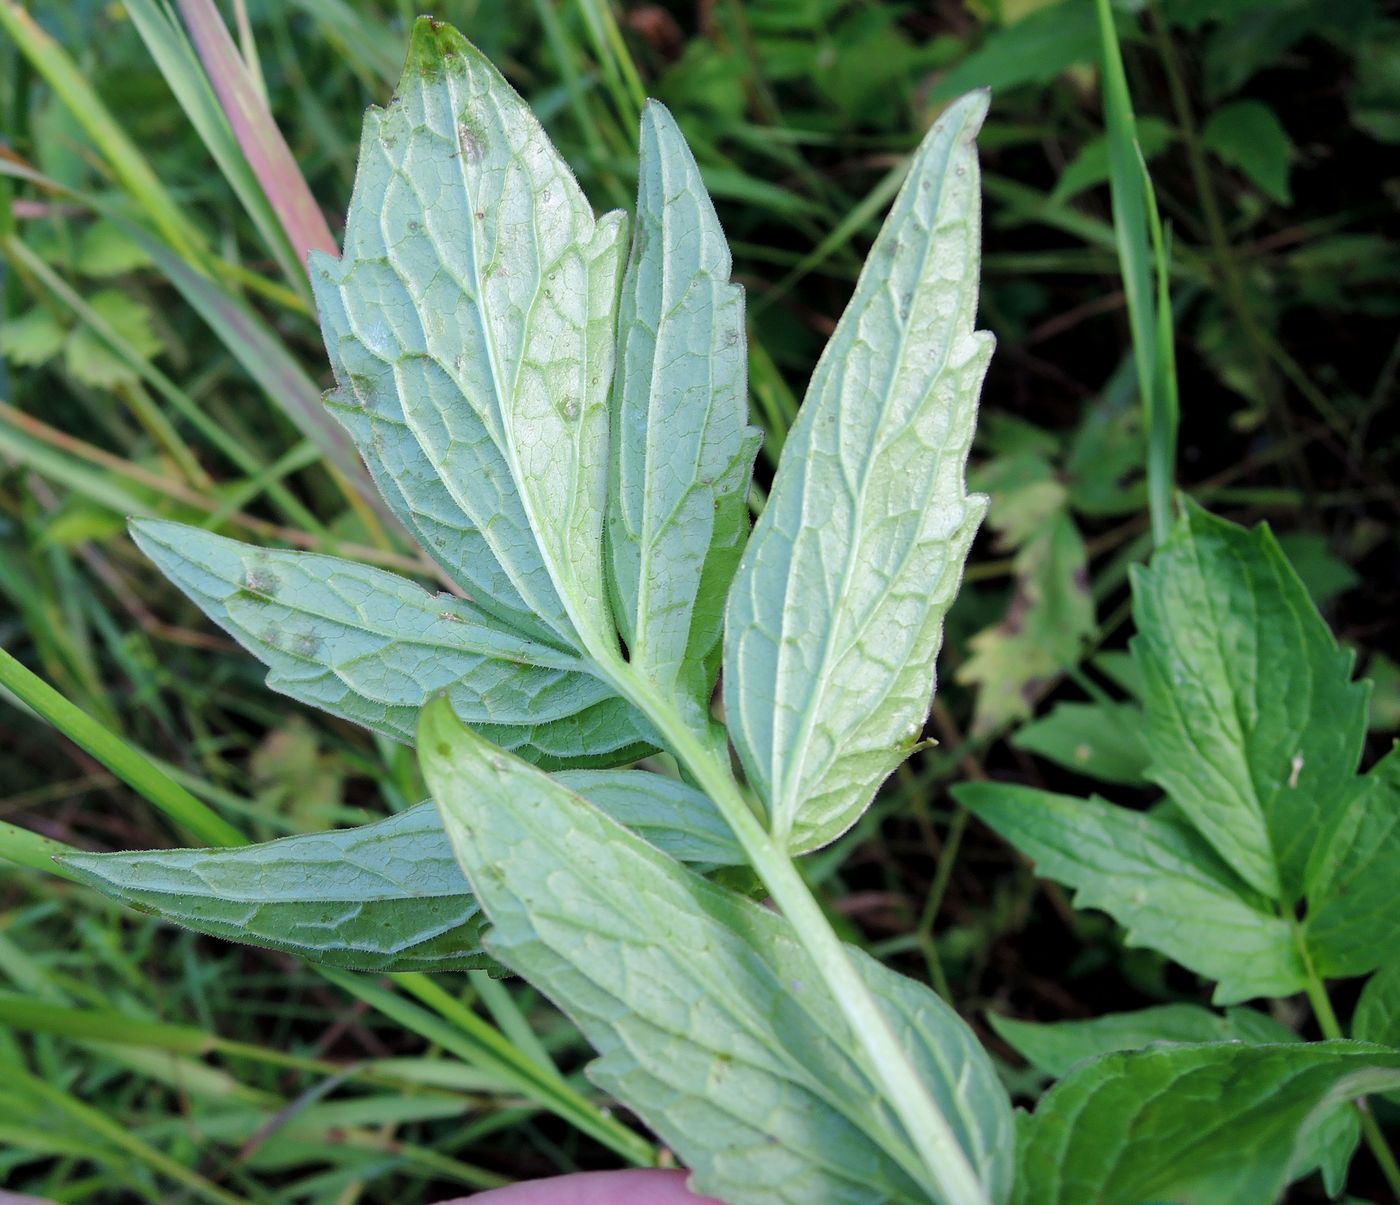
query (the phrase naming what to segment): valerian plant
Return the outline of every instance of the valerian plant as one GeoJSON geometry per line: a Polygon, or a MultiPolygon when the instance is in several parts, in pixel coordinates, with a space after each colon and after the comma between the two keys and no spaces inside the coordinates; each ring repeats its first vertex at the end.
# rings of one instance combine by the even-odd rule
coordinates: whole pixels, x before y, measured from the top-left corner
{"type": "MultiPolygon", "coordinates": [[[[367,116],[342,258],[313,255],[309,267],[337,386],[328,397],[393,512],[458,589],[435,595],[398,576],[326,556],[253,548],[172,522],[134,522],[135,541],[208,615],[267,665],[274,689],[417,747],[433,801],[367,827],[234,849],[68,856],[68,870],[122,900],[197,929],[356,970],[488,969],[520,973],[568,1013],[598,1051],[591,1079],[645,1121],[685,1161],[697,1190],[733,1202],[1133,1202],[1188,1188],[1191,1201],[1262,1200],[1286,1183],[1288,1145],[1339,1098],[1400,1085],[1400,1055],[1376,1045],[1211,1042],[1108,1054],[1064,1080],[1017,1136],[1008,1097],[970,1028],[928,987],[890,971],[837,939],[794,862],[848,830],[922,735],[943,625],[986,500],[965,491],[964,470],[992,339],[976,329],[980,197],[974,139],[988,106],[981,92],[952,103],[925,138],[812,382],[753,533],[747,500],[758,436],[747,420],[745,309],[715,212],[676,124],[656,103],[643,112],[637,216],[596,215],[523,100],[456,30],[422,19],[395,98],[367,116]],[[1221,1126],[1200,1135],[1182,1123],[1203,1085],[1219,1093],[1221,1126]],[[1252,1179],[1219,1155],[1248,1143],[1262,1164],[1252,1179]],[[725,885],[746,868],[778,911],[725,885]],[[657,751],[672,755],[678,776],[626,767],[657,751]]],[[[1182,866],[1239,857],[1233,912],[1260,928],[1220,970],[1226,1000],[1304,985],[1309,948],[1265,904],[1349,876],[1367,847],[1356,821],[1336,858],[1311,858],[1311,840],[1274,834],[1332,813],[1350,736],[1301,748],[1291,802],[1236,818],[1228,810],[1254,783],[1242,761],[1168,786],[1218,854],[1170,819],[1182,866]]],[[[1226,868],[1210,862],[1192,899],[1224,900],[1226,868]]],[[[1328,680],[1336,706],[1354,710],[1356,697],[1328,680]]]]}
{"type": "MultiPolygon", "coordinates": [[[[1148,568],[1134,571],[1133,702],[1078,705],[1106,745],[1129,733],[1142,760],[1109,762],[1114,781],[1159,785],[1166,797],[1147,813],[1009,784],[967,783],[953,789],[960,801],[1036,863],[1038,872],[1075,889],[1077,903],[1105,911],[1122,925],[1130,943],[1152,948],[1214,983],[1218,1005],[1306,993],[1323,1034],[1343,1036],[1323,980],[1370,975],[1352,1022],[1352,1036],[1394,1047],[1400,1039],[1400,907],[1400,749],[1357,775],[1366,731],[1369,684],[1352,680],[1353,654],[1340,648],[1267,526],[1251,533],[1190,505],[1148,568]]],[[[1274,1093],[1291,1094],[1312,1058],[1293,1032],[1263,1013],[1235,1006],[1221,1014],[1179,1003],[1091,1021],[1038,1025],[998,1018],[994,1027],[1038,1069],[1060,1076],[1085,1059],[1165,1041],[1294,1043],[1278,1053],[1278,1076],[1261,1079],[1274,1093]]],[[[1219,1200],[1268,1200],[1295,1176],[1319,1166],[1329,1191],[1339,1194],[1362,1129],[1397,1191],[1400,1174],[1370,1113],[1349,1103],[1365,1089],[1361,1082],[1322,1101],[1295,1101],[1308,1125],[1244,1138],[1233,1122],[1216,1147],[1219,1200]]],[[[1054,1117],[1125,1073],[1110,1059],[1081,1065],[1048,1094],[1024,1134],[1023,1158],[1042,1186],[1054,1165],[1064,1189],[1041,1188],[1034,1201],[1076,1200],[1069,1169],[1077,1157],[1063,1143],[1054,1117]]],[[[1191,1064],[1162,1071],[1193,1079],[1199,1091],[1227,1072],[1226,1063],[1191,1064]]],[[[1172,1199],[1171,1177],[1140,1190],[1153,1198],[1172,1199]]],[[[1123,1141],[1125,1176],[1134,1142],[1153,1140],[1148,1130],[1123,1141]]],[[[1119,1117],[1126,1136],[1143,1120],[1119,1117]]]]}

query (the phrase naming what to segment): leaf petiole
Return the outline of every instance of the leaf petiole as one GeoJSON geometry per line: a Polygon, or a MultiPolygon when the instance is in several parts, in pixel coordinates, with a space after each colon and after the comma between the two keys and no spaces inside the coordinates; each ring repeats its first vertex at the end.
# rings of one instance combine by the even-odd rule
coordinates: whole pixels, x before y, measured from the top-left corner
{"type": "Polygon", "coordinates": [[[697,734],[672,703],[662,698],[620,658],[594,653],[595,662],[617,690],[653,722],[664,742],[719,810],[775,904],[791,924],[863,1051],[879,1085],[913,1145],[889,1150],[911,1176],[947,1205],[990,1205],[990,1199],[947,1120],[918,1077],[879,1006],[789,855],[756,817],[721,753],[697,734]]]}

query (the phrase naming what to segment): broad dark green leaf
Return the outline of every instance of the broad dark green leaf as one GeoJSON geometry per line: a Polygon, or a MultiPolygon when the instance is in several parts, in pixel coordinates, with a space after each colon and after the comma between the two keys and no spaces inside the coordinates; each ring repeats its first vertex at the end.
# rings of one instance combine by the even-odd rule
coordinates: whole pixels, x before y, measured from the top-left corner
{"type": "Polygon", "coordinates": [[[313,254],[309,269],[338,386],[331,400],[392,507],[481,607],[521,630],[538,634],[542,624],[573,644],[612,634],[603,579],[602,541],[608,466],[608,407],[625,218],[615,212],[597,221],[577,182],[529,109],[480,52],[450,27],[423,17],[415,24],[405,73],[389,106],[367,113],[342,260],[313,254]]]}
{"type": "Polygon", "coordinates": [[[1258,996],[1285,996],[1303,989],[1306,977],[1290,926],[1247,888],[1187,825],[1111,805],[1097,799],[1078,799],[1029,788],[993,783],[967,783],[953,789],[956,798],[1036,864],[1039,873],[1074,888],[1077,905],[1102,909],[1125,927],[1129,943],[1151,947],[1217,983],[1213,999],[1222,1005],[1258,996]]]}
{"type": "Polygon", "coordinates": [[[975,136],[987,109],[987,95],[977,92],[951,105],[924,140],[857,284],[854,295],[816,368],[797,420],[786,441],[772,491],[739,566],[727,607],[724,673],[726,714],[735,745],[778,838],[796,850],[810,849],[834,839],[858,818],[883,780],[917,742],[930,704],[944,615],[957,589],[966,552],[985,509],[985,498],[966,493],[964,477],[980,385],[993,344],[986,332],[975,332],[980,218],[975,136]]]}
{"type": "Polygon", "coordinates": [[[1400,953],[1392,951],[1389,961],[1369,979],[1358,1001],[1352,1023],[1352,1034],[1357,1039],[1400,1048],[1400,953]]]}
{"type": "Polygon", "coordinates": [[[1019,728],[1011,738],[1011,744],[1046,758],[1068,769],[1108,782],[1131,786],[1144,785],[1149,759],[1141,736],[1142,710],[1131,703],[1090,703],[1064,702],[1056,705],[1048,714],[1019,728]]]}
{"type": "Polygon", "coordinates": [[[1033,1023],[993,1014],[987,1016],[993,1030],[1038,1070],[1057,1079],[1067,1075],[1075,1065],[1087,1059],[1118,1052],[1138,1050],[1159,1042],[1193,1043],[1239,1041],[1255,1044],[1273,1044],[1298,1040],[1295,1034],[1266,1014],[1249,1008],[1231,1008],[1219,1013],[1197,1005],[1171,1004],[1077,1021],[1033,1023]]]}
{"type": "MultiPolygon", "coordinates": [[[[1376,1043],[1400,1049],[1400,955],[1392,954],[1390,960],[1370,977],[1362,991],[1352,1018],[1351,1031],[1353,1037],[1358,1040],[1376,1043]]],[[[1400,1103],[1400,1091],[1387,1094],[1393,1102],[1400,1103]]]]}
{"type": "Polygon", "coordinates": [[[1170,1045],[1138,1052],[1111,1054],[1079,1066],[1045,1095],[1022,1129],[1016,1200],[1019,1205],[1142,1205],[1147,1202],[1189,1202],[1193,1205],[1268,1205],[1311,1159],[1309,1137],[1333,1116],[1340,1102],[1400,1085],[1400,1052],[1355,1042],[1254,1046],[1238,1044],[1170,1045]]]}
{"type": "Polygon", "coordinates": [[[1317,841],[1336,819],[1357,765],[1366,728],[1367,688],[1351,681],[1353,654],[1341,650],[1267,527],[1247,531],[1188,504],[1187,512],[1146,570],[1134,571],[1133,588],[1138,635],[1132,647],[1145,679],[1146,737],[1152,759],[1151,775],[1240,876],[1268,897],[1292,904],[1302,893],[1305,867],[1317,841]]]}
{"type": "MultiPolygon", "coordinates": [[[[226,939],[289,951],[313,961],[355,970],[447,970],[498,966],[479,946],[484,919],[453,854],[436,805],[429,802],[360,828],[294,836],[258,845],[223,849],[191,849],[69,855],[62,860],[87,883],[126,904],[192,929],[226,939]]],[[[561,771],[557,780],[670,856],[707,865],[737,864],[743,860],[726,825],[707,798],[682,782],[641,771],[561,771]]]]}
{"type": "Polygon", "coordinates": [[[1269,106],[1258,100],[1240,100],[1229,103],[1212,113],[1201,131],[1201,144],[1231,167],[1238,169],[1270,199],[1283,206],[1291,204],[1289,181],[1290,166],[1297,152],[1275,113],[1269,106]]]}
{"type": "Polygon", "coordinates": [[[609,501],[608,543],[617,617],[632,663],[668,695],[682,700],[703,722],[714,682],[725,598],[748,532],[747,494],[760,433],[747,425],[746,340],[742,289],[730,283],[730,253],[698,168],[673,118],[653,101],[642,114],[639,194],[633,246],[622,288],[617,376],[612,397],[613,486],[609,501]]]}
{"type": "MultiPolygon", "coordinates": [[[[1110,162],[1107,136],[1100,135],[1085,143],[1073,160],[1066,165],[1050,195],[1050,202],[1061,205],[1086,190],[1108,182],[1110,175],[1110,162]]],[[[1135,123],[1135,133],[1144,161],[1149,163],[1162,152],[1176,136],[1174,128],[1160,119],[1147,116],[1138,118],[1135,123]]]]}
{"type": "MultiPolygon", "coordinates": [[[[996,1031],[1038,1070],[1059,1079],[1084,1060],[1122,1051],[1138,1050],[1164,1042],[1189,1043],[1234,1041],[1254,1045],[1300,1042],[1302,1038],[1264,1013],[1248,1008],[1231,1008],[1219,1013],[1195,1005],[1172,1004],[1080,1021],[1034,1024],[993,1015],[988,1018],[996,1031]]],[[[1360,1135],[1359,1116],[1349,1101],[1334,1106],[1310,1134],[1301,1137],[1296,1166],[1300,1175],[1320,1165],[1332,1196],[1338,1194],[1360,1135]]]]}
{"type": "Polygon", "coordinates": [[[1314,602],[1321,607],[1360,584],[1362,579],[1353,567],[1333,551],[1328,538],[1316,532],[1292,532],[1278,537],[1279,544],[1314,602]]]}
{"type": "Polygon", "coordinates": [[[1091,64],[1098,60],[1099,47],[1092,0],[1064,0],[1029,13],[1024,18],[993,31],[980,46],[940,78],[931,96],[937,100],[946,100],[970,88],[987,87],[999,92],[1027,84],[1047,82],[1078,63],[1091,64]]]}
{"type": "Polygon", "coordinates": [[[1308,911],[1305,923],[1306,940],[1320,975],[1343,977],[1363,974],[1378,967],[1400,949],[1400,892],[1397,888],[1397,872],[1400,868],[1400,749],[1395,749],[1356,782],[1332,832],[1319,840],[1307,874],[1308,911]]]}
{"type": "MultiPolygon", "coordinates": [[[[898,1123],[885,1106],[841,1013],[784,918],[693,874],[544,774],[481,741],[436,704],[425,711],[420,746],[424,768],[459,857],[491,920],[488,948],[567,1010],[602,1056],[589,1068],[592,1079],[644,1118],[692,1170],[696,1188],[735,1203],[926,1202],[928,1198],[906,1170],[912,1156],[898,1123]]],[[[973,1033],[932,992],[853,951],[857,964],[994,1200],[1004,1201],[1010,1190],[1012,1133],[1008,1101],[973,1033]]]]}
{"type": "Polygon", "coordinates": [[[434,693],[445,692],[459,715],[497,743],[544,765],[615,765],[634,760],[648,750],[646,721],[588,669],[588,662],[556,645],[517,634],[469,602],[444,594],[434,595],[396,575],[340,559],[302,552],[260,549],[179,524],[141,519],[130,524],[137,545],[210,617],[269,667],[269,687],[407,743],[415,739],[419,707],[434,693]]]}

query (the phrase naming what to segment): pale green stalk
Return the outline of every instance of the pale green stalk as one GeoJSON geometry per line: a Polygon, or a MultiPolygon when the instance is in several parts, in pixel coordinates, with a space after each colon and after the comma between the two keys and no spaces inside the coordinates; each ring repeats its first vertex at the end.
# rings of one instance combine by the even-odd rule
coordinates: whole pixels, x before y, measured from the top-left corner
{"type": "Polygon", "coordinates": [[[919,1079],[880,1008],[789,855],[758,819],[729,767],[727,751],[695,732],[672,703],[661,697],[613,651],[593,649],[593,657],[615,688],[652,720],[666,744],[723,815],[773,901],[789,921],[865,1053],[882,1092],[905,1129],[920,1165],[905,1169],[949,1205],[990,1205],[990,1200],[948,1122],[919,1079]]]}

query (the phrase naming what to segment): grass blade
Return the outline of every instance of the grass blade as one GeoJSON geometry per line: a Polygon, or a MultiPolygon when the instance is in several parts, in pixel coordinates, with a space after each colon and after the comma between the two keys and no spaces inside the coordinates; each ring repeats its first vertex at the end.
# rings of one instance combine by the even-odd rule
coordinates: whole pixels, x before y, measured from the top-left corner
{"type": "Polygon", "coordinates": [[[106,766],[109,770],[204,843],[219,845],[239,845],[247,843],[242,834],[152,764],[143,754],[86,714],[0,648],[0,686],[8,690],[59,731],[106,766]]]}
{"type": "Polygon", "coordinates": [[[1103,99],[1110,166],[1110,184],[1114,231],[1127,304],[1139,389],[1145,417],[1149,505],[1154,542],[1160,545],[1170,534],[1178,405],[1170,306],[1162,301],[1168,294],[1168,271],[1165,258],[1165,246],[1150,179],[1136,136],[1136,123],[1109,0],[1095,0],[1102,45],[1103,99]]]}
{"type": "Polygon", "coordinates": [[[153,0],[131,0],[124,7],[182,109],[290,283],[302,291],[309,309],[310,295],[301,261],[292,249],[286,233],[240,147],[190,43],[174,19],[153,0]]]}
{"type": "Polygon", "coordinates": [[[340,251],[325,219],[270,112],[256,82],[234,44],[212,0],[179,0],[179,9],[235,135],[268,200],[277,215],[303,269],[308,251],[315,249],[336,257],[340,251]]]}

